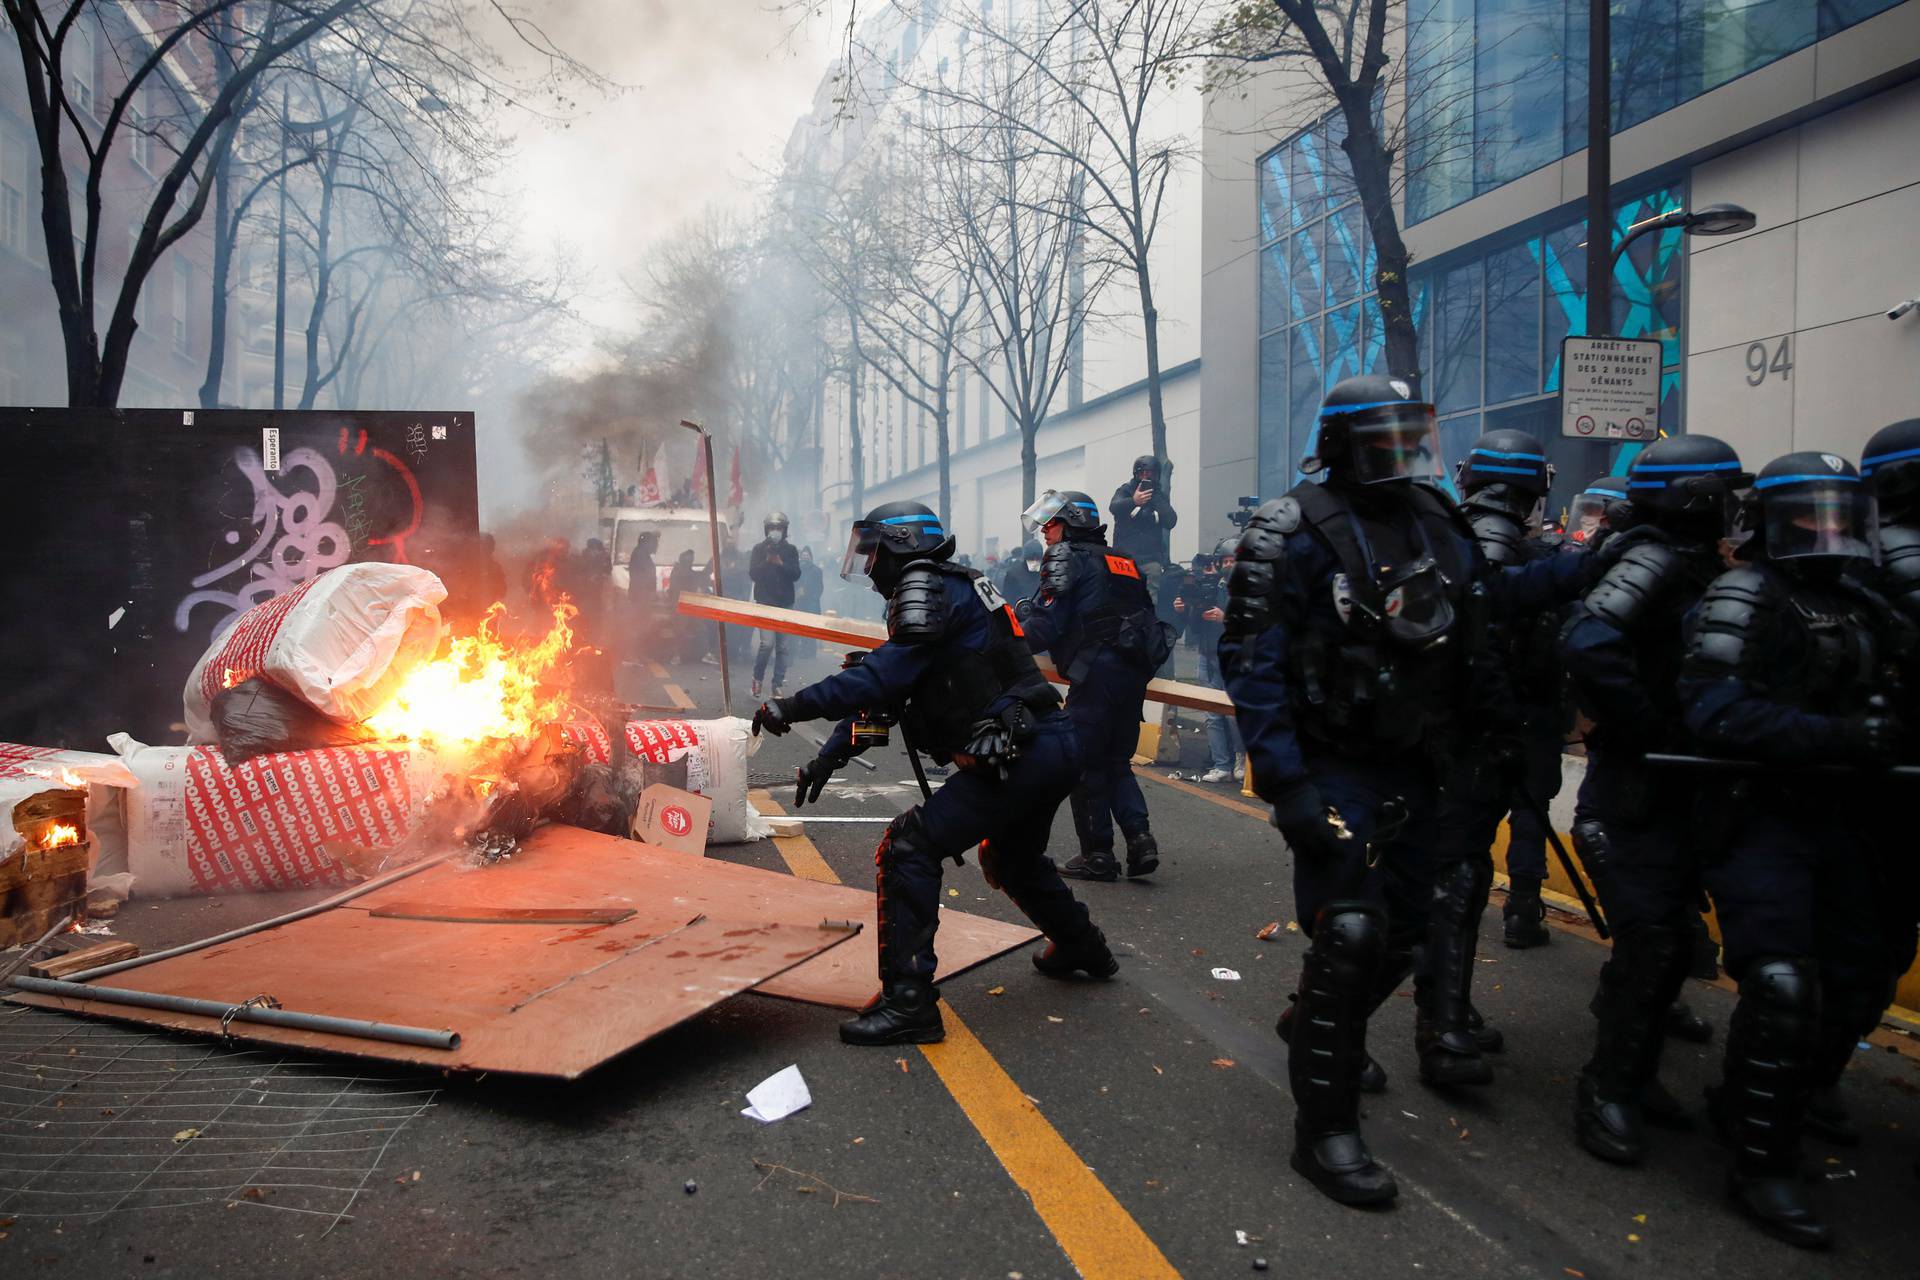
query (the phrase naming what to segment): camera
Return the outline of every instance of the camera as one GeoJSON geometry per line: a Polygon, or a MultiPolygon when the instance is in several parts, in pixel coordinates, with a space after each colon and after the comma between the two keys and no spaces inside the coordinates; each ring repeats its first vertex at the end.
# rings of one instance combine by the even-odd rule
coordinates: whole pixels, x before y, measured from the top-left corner
{"type": "Polygon", "coordinates": [[[1243,496],[1238,499],[1237,509],[1228,513],[1227,520],[1237,528],[1244,530],[1248,524],[1255,510],[1259,507],[1261,500],[1258,496],[1243,496]]]}

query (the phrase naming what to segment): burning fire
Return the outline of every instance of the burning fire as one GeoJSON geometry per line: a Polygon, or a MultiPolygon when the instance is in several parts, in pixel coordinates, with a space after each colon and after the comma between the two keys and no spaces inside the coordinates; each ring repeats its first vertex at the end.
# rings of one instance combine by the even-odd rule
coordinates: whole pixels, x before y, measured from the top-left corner
{"type": "Polygon", "coordinates": [[[499,639],[499,626],[505,606],[495,603],[474,634],[453,639],[448,656],[423,664],[409,674],[389,703],[364,723],[383,739],[406,739],[431,745],[472,745],[491,740],[523,740],[533,737],[543,726],[566,719],[565,691],[554,688],[559,670],[572,649],[571,621],[578,611],[565,600],[553,607],[553,626],[538,643],[526,648],[515,648],[499,639]]]}
{"type": "Polygon", "coordinates": [[[78,843],[80,838],[77,828],[72,825],[61,823],[53,823],[43,833],[41,843],[43,849],[54,849],[78,843]]]}
{"type": "Polygon", "coordinates": [[[32,766],[22,766],[20,771],[25,775],[59,783],[65,789],[79,789],[88,785],[81,776],[72,770],[63,766],[53,770],[32,766]]]}

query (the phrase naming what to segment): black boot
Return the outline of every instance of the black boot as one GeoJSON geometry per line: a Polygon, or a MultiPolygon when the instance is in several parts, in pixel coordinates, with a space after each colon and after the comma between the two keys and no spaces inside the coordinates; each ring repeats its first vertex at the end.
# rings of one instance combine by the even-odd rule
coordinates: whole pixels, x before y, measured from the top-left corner
{"type": "Polygon", "coordinates": [[[1335,903],[1322,910],[1303,963],[1289,1045],[1288,1074],[1297,1110],[1291,1163],[1294,1169],[1330,1198],[1347,1205],[1383,1204],[1398,1195],[1393,1175],[1373,1161],[1359,1130],[1359,1082],[1367,1010],[1383,959],[1382,925],[1376,909],[1362,903],[1335,903]]]}
{"type": "Polygon", "coordinates": [[[1118,963],[1109,948],[1102,931],[1094,926],[1088,935],[1072,943],[1064,943],[1050,939],[1045,949],[1033,955],[1032,964],[1042,975],[1058,978],[1067,978],[1078,972],[1084,972],[1089,978],[1106,979],[1118,972],[1118,963]]]}
{"type": "Polygon", "coordinates": [[[1442,871],[1436,883],[1426,936],[1416,968],[1415,993],[1417,1013],[1415,1043],[1422,1083],[1445,1087],[1491,1084],[1493,1070],[1483,1057],[1471,1026],[1470,986],[1479,915],[1484,903],[1481,877],[1473,861],[1460,861],[1442,871]]]}
{"type": "Polygon", "coordinates": [[[1511,881],[1507,899],[1503,908],[1503,939],[1506,947],[1513,949],[1528,949],[1546,945],[1551,941],[1551,933],[1544,924],[1545,909],[1540,896],[1540,881],[1515,878],[1511,881]]]}
{"type": "Polygon", "coordinates": [[[1060,875],[1067,878],[1100,882],[1113,882],[1119,877],[1119,866],[1111,851],[1088,851],[1075,856],[1059,868],[1060,875]]]}
{"type": "Polygon", "coordinates": [[[1475,1006],[1469,1005],[1468,1027],[1475,1042],[1482,1053],[1497,1053],[1504,1051],[1504,1034],[1500,1029],[1490,1024],[1475,1006]]]}
{"type": "Polygon", "coordinates": [[[1667,926],[1645,926],[1617,935],[1612,955],[1602,967],[1599,988],[1591,1006],[1596,1018],[1596,1048],[1578,1083],[1575,1116],[1576,1137],[1589,1152],[1612,1163],[1639,1164],[1646,1156],[1646,1143],[1642,1097],[1649,1081],[1655,1079],[1662,1042],[1661,1026],[1675,986],[1684,979],[1684,939],[1678,930],[1667,926]]]}
{"type": "Polygon", "coordinates": [[[1799,1140],[1807,1103],[1814,1046],[1818,1038],[1820,992],[1810,961],[1771,957],[1750,964],[1740,986],[1740,998],[1731,1020],[1725,1058],[1725,1083],[1712,1094],[1716,1123],[1735,1150],[1735,1163],[1728,1180],[1729,1191],[1738,1206],[1771,1235],[1802,1248],[1826,1248],[1832,1235],[1817,1211],[1799,1172],[1799,1140]]]}
{"type": "Polygon", "coordinates": [[[1156,840],[1150,832],[1142,832],[1137,835],[1126,837],[1127,854],[1126,873],[1129,878],[1137,878],[1151,875],[1159,866],[1159,852],[1156,840]]]}
{"type": "Polygon", "coordinates": [[[1684,1002],[1670,1005],[1665,1022],[1665,1033],[1676,1038],[1698,1044],[1710,1044],[1713,1038],[1714,1030],[1711,1024],[1688,1007],[1684,1002]]]}
{"type": "Polygon", "coordinates": [[[944,1025],[938,1002],[938,990],[932,983],[911,979],[899,979],[887,985],[879,998],[858,1016],[842,1023],[838,1031],[844,1043],[867,1046],[936,1043],[944,1040],[944,1025]]]}

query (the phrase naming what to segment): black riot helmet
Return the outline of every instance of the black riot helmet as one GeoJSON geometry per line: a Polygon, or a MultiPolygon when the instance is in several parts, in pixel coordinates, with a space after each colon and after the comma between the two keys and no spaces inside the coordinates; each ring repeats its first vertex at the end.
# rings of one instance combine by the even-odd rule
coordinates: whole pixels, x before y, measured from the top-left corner
{"type": "Polygon", "coordinates": [[[1044,554],[1044,546],[1036,539],[1030,538],[1025,541],[1022,550],[1022,558],[1029,563],[1029,567],[1036,567],[1044,554]]]}
{"type": "Polygon", "coordinates": [[[1683,435],[1662,439],[1644,449],[1631,463],[1626,481],[1636,519],[1689,537],[1718,538],[1728,531],[1735,493],[1750,486],[1754,477],[1742,470],[1740,461],[1733,448],[1717,438],[1703,435],[1683,435]]]}
{"type": "Polygon", "coordinates": [[[841,575],[848,582],[864,578],[882,595],[889,595],[897,584],[903,568],[917,560],[947,560],[955,553],[955,539],[946,533],[937,515],[925,505],[913,502],[894,502],[880,505],[852,525],[841,575]]]}
{"type": "Polygon", "coordinates": [[[1154,455],[1149,454],[1137,456],[1133,463],[1132,476],[1137,481],[1157,481],[1159,477],[1159,459],[1154,455]]]}
{"type": "Polygon", "coordinates": [[[1626,476],[1609,474],[1594,479],[1572,500],[1568,517],[1568,533],[1576,542],[1586,542],[1600,529],[1623,530],[1631,523],[1631,507],[1626,476]]]}
{"type": "Polygon", "coordinates": [[[1850,560],[1877,559],[1878,527],[1872,491],[1849,462],[1835,454],[1808,451],[1787,454],[1768,463],[1758,474],[1742,510],[1742,520],[1755,534],[1742,549],[1743,559],[1759,554],[1771,561],[1823,566],[1850,560]]]}
{"type": "Polygon", "coordinates": [[[1314,453],[1301,463],[1303,472],[1326,471],[1332,484],[1371,485],[1418,480],[1437,480],[1442,477],[1434,405],[1417,399],[1408,380],[1379,375],[1368,375],[1341,380],[1327,393],[1321,409],[1314,453]]]}
{"type": "Polygon", "coordinates": [[[1068,540],[1083,541],[1098,540],[1104,536],[1105,527],[1099,518],[1100,506],[1088,495],[1079,491],[1058,491],[1046,490],[1023,514],[1022,518],[1029,530],[1037,532],[1057,518],[1065,527],[1065,535],[1068,540]]]}
{"type": "Polygon", "coordinates": [[[1870,486],[1878,502],[1881,518],[1905,523],[1920,515],[1920,417],[1894,423],[1877,431],[1867,443],[1859,471],[1870,486]]]}
{"type": "Polygon", "coordinates": [[[763,533],[771,537],[777,530],[783,541],[789,531],[789,521],[785,513],[777,510],[768,513],[763,521],[763,533]]]}
{"type": "Polygon", "coordinates": [[[1491,495],[1496,501],[1511,497],[1523,498],[1526,506],[1545,496],[1552,486],[1555,472],[1541,443],[1527,432],[1515,429],[1502,429],[1485,433],[1474,442],[1466,457],[1456,464],[1455,480],[1464,498],[1495,488],[1508,491],[1491,495]]]}

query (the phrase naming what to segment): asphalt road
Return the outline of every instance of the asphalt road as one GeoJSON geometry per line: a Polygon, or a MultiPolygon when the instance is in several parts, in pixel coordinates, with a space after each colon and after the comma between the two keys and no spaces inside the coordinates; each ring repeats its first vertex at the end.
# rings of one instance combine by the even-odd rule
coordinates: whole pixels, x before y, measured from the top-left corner
{"type": "MultiPolygon", "coordinates": [[[[1106,984],[1049,982],[1016,952],[946,984],[955,1051],[848,1049],[833,1034],[841,1012],[745,995],[662,1036],[572,1086],[493,1078],[442,1081],[432,1107],[397,1131],[342,1225],[248,1200],[73,1218],[15,1217],[0,1190],[0,1275],[552,1276],[1008,1277],[1107,1276],[1247,1274],[1261,1258],[1274,1275],[1695,1276],[1912,1274],[1911,1220],[1920,1208],[1920,1065],[1882,1047],[1859,1055],[1845,1085],[1868,1139],[1851,1152],[1809,1143],[1808,1161],[1841,1238],[1831,1255],[1806,1255],[1764,1237],[1723,1207],[1723,1153],[1706,1133],[1660,1134],[1649,1166],[1627,1171],[1593,1161],[1570,1137],[1572,1081],[1591,1044],[1590,998],[1603,948],[1571,931],[1524,954],[1499,945],[1495,909],[1482,950],[1477,1002],[1508,1036],[1491,1089],[1442,1095],[1416,1081],[1410,998],[1388,1002],[1371,1042],[1392,1087],[1366,1103],[1369,1138],[1403,1189],[1387,1211],[1343,1210],[1309,1189],[1287,1168],[1291,1112],[1273,1020],[1296,976],[1302,938],[1290,931],[1289,855],[1234,790],[1145,783],[1164,862],[1151,882],[1078,887],[1122,957],[1120,977],[1106,984]],[[814,1095],[811,1108],[770,1126],[740,1116],[746,1090],[788,1064],[798,1064],[814,1095]]],[[[151,946],[286,909],[285,899],[132,906],[117,931],[151,946]]],[[[885,818],[912,801],[911,775],[897,750],[829,789],[821,813],[885,818]]],[[[877,824],[816,824],[807,833],[832,872],[849,884],[869,884],[877,824]]],[[[1677,1095],[1694,1099],[1717,1072],[1718,1049],[1673,1045],[1664,1074],[1677,1095]]],[[[947,875],[948,906],[1017,919],[971,864],[947,875]]],[[[788,774],[812,749],[796,736],[765,744],[752,768],[764,780],[788,774]]],[[[0,1011],[0,1043],[16,1045],[65,1025],[58,1014],[0,1011]]],[[[0,1166],[27,1095],[0,1058],[0,1166]]],[[[699,666],[669,674],[697,703],[718,706],[718,674],[699,666]]],[[[1731,995],[1691,983],[1688,998],[1724,1031],[1731,995]]],[[[714,855],[785,871],[782,853],[766,841],[714,855]]],[[[630,696],[671,699],[659,678],[629,667],[630,696]]],[[[1074,848],[1064,809],[1053,835],[1061,858],[1074,848]]]]}

